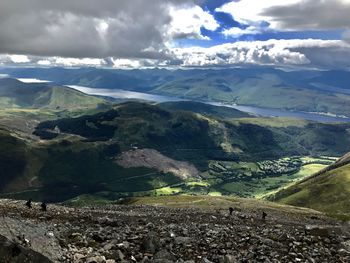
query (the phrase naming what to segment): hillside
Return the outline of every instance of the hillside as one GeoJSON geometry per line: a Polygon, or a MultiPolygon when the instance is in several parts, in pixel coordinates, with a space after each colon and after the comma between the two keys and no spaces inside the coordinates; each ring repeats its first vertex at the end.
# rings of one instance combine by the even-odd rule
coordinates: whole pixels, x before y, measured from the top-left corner
{"type": "MultiPolygon", "coordinates": [[[[99,192],[104,192],[104,198],[113,199],[126,195],[130,192],[147,191],[182,182],[182,176],[168,172],[146,167],[122,167],[112,158],[120,153],[119,146],[114,142],[97,143],[81,142],[74,138],[47,143],[24,140],[5,130],[1,130],[0,137],[0,164],[2,168],[0,190],[1,196],[9,196],[19,198],[32,198],[36,200],[63,201],[84,194],[93,194],[99,192]]],[[[178,166],[182,168],[186,165],[180,162],[174,164],[173,169],[178,166]]]]}
{"type": "Polygon", "coordinates": [[[311,70],[286,71],[269,67],[241,67],[243,68],[170,70],[162,69],[128,70],[118,70],[87,68],[79,69],[49,68],[32,68],[2,69],[0,72],[15,77],[46,79],[50,80],[59,85],[79,85],[100,88],[121,89],[175,96],[190,99],[219,101],[247,105],[300,111],[329,113],[350,116],[350,91],[348,85],[350,81],[348,71],[334,70],[327,71],[311,70]]]}
{"type": "Polygon", "coordinates": [[[34,134],[45,140],[40,149],[44,148],[44,156],[48,156],[38,174],[43,184],[44,195],[52,198],[53,192],[63,200],[82,194],[96,193],[98,197],[110,199],[122,195],[152,195],[184,193],[205,194],[232,194],[252,197],[258,194],[254,189],[261,189],[262,193],[306,176],[316,169],[321,169],[333,159],[321,158],[300,158],[305,155],[328,156],[337,156],[349,150],[348,124],[323,124],[294,120],[247,118],[225,121],[185,111],[171,111],[162,109],[157,106],[143,103],[130,102],[118,105],[111,110],[93,115],[42,122],[38,125],[34,134]],[[233,183],[241,186],[233,187],[233,183]]]}
{"type": "Polygon", "coordinates": [[[187,98],[226,102],[271,108],[310,112],[317,112],[330,113],[349,116],[350,112],[349,101],[350,97],[348,88],[345,84],[349,79],[348,72],[326,72],[304,71],[285,72],[281,70],[269,68],[237,68],[238,69],[208,70],[202,70],[194,71],[192,75],[180,76],[155,87],[152,92],[165,95],[173,95],[187,98]],[[330,83],[326,76],[335,81],[330,83]],[[339,77],[337,82],[335,76],[339,77]]]}
{"type": "Polygon", "coordinates": [[[42,138],[53,138],[63,134],[73,134],[81,136],[91,141],[99,141],[116,140],[120,145],[122,150],[129,149],[131,144],[143,148],[154,148],[165,154],[182,159],[188,158],[194,155],[195,159],[214,159],[238,157],[248,160],[259,158],[263,159],[297,155],[306,155],[310,154],[332,156],[346,153],[350,143],[350,139],[347,130],[350,124],[326,124],[286,119],[262,118],[252,118],[234,119],[227,121],[196,114],[190,112],[165,110],[155,105],[135,102],[121,103],[112,110],[93,115],[76,118],[67,118],[39,123],[34,133],[42,138]],[[56,126],[60,132],[55,131],[56,126]]]}
{"type": "Polygon", "coordinates": [[[324,124],[297,120],[265,118],[232,118],[224,119],[187,111],[166,110],[156,105],[134,102],[115,105],[111,110],[73,118],[56,119],[42,122],[35,127],[34,137],[4,129],[0,144],[4,145],[0,150],[5,164],[9,166],[2,175],[4,179],[1,190],[2,196],[21,198],[31,197],[38,200],[64,201],[71,198],[87,194],[93,195],[96,199],[111,200],[124,196],[189,194],[228,195],[232,194],[243,197],[256,197],[303,178],[331,163],[333,159],[328,156],[338,156],[349,151],[350,139],[348,135],[349,124],[324,124]]]}
{"type": "Polygon", "coordinates": [[[40,84],[24,83],[14,79],[4,78],[0,78],[0,109],[20,108],[35,109],[44,108],[44,109],[67,110],[87,108],[95,108],[108,102],[101,98],[87,95],[73,89],[65,87],[50,86],[49,84],[40,84]]]}
{"type": "Polygon", "coordinates": [[[23,176],[24,172],[27,162],[27,146],[24,141],[19,139],[14,136],[11,136],[9,132],[0,128],[0,158],[1,176],[0,189],[2,189],[9,183],[17,177],[23,176]]]}
{"type": "Polygon", "coordinates": [[[113,101],[109,99],[88,95],[70,88],[61,86],[54,86],[50,84],[40,83],[24,83],[14,79],[6,78],[0,78],[0,126],[11,130],[15,130],[22,133],[26,136],[30,135],[37,124],[43,121],[65,117],[74,117],[99,112],[111,108],[113,101]]]}
{"type": "Polygon", "coordinates": [[[312,208],[321,211],[334,215],[350,217],[350,159],[350,155],[347,154],[336,162],[328,167],[304,180],[278,192],[273,197],[272,195],[269,199],[285,204],[312,208]]]}
{"type": "Polygon", "coordinates": [[[207,116],[217,118],[227,119],[236,118],[253,117],[253,116],[241,111],[232,108],[216,106],[198,102],[192,101],[180,101],[176,102],[169,102],[159,103],[158,106],[164,109],[169,110],[175,110],[179,111],[179,110],[191,112],[196,113],[207,116]]]}
{"type": "MultiPolygon", "coordinates": [[[[267,262],[271,259],[280,262],[349,262],[349,248],[350,232],[349,225],[331,219],[316,211],[253,200],[199,196],[179,196],[177,197],[143,198],[129,199],[110,204],[80,207],[71,207],[49,204],[47,212],[39,211],[40,203],[33,203],[33,209],[28,209],[23,205],[24,201],[0,200],[0,210],[1,216],[0,233],[8,239],[14,241],[24,256],[25,247],[41,253],[41,257],[36,253],[30,253],[33,262],[106,262],[110,263],[121,262],[153,262],[166,263],[183,262],[214,263],[225,262],[229,263],[240,262],[267,262]],[[230,206],[235,210],[230,217],[228,212],[230,206]],[[263,211],[268,215],[263,221],[261,216],[263,211]],[[43,256],[47,257],[50,261],[46,260],[43,256]],[[119,205],[125,203],[130,205],[119,205]]],[[[0,249],[0,262],[25,262],[15,261],[17,255],[0,249]]],[[[0,235],[0,242],[4,239],[0,235]]]]}

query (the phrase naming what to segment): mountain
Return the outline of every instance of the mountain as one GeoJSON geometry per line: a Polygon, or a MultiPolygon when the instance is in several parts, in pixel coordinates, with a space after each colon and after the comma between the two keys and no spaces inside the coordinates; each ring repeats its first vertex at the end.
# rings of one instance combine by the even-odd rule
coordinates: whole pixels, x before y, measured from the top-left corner
{"type": "Polygon", "coordinates": [[[103,105],[107,103],[107,101],[101,98],[90,96],[76,90],[65,87],[52,86],[48,84],[34,84],[24,83],[14,79],[6,78],[0,78],[0,108],[4,109],[15,108],[27,108],[36,109],[40,108],[60,110],[87,108],[95,108],[103,105]]]}
{"type": "Polygon", "coordinates": [[[269,68],[241,68],[239,69],[205,70],[192,71],[192,74],[188,76],[180,76],[171,81],[167,81],[162,84],[155,86],[152,92],[165,95],[172,95],[187,98],[235,103],[239,104],[298,111],[331,113],[335,114],[346,115],[350,115],[349,99],[350,99],[348,86],[344,84],[349,81],[349,76],[348,72],[332,72],[298,71],[286,72],[281,70],[269,68]],[[327,80],[331,76],[332,81],[327,80]],[[338,80],[335,76],[339,76],[338,80]]]}
{"type": "Polygon", "coordinates": [[[41,122],[47,120],[65,117],[74,117],[98,112],[110,108],[115,101],[111,99],[88,95],[76,90],[67,87],[54,85],[46,83],[24,83],[15,79],[7,78],[0,78],[0,126],[30,135],[33,131],[36,125],[41,122]]]}
{"type": "Polygon", "coordinates": [[[287,188],[282,190],[269,198],[270,199],[285,204],[306,207],[325,212],[334,215],[350,217],[350,153],[342,157],[336,162],[328,167],[317,173],[287,188]]]}
{"type": "Polygon", "coordinates": [[[216,106],[198,102],[192,101],[180,101],[176,102],[166,102],[158,104],[161,108],[168,110],[179,110],[191,112],[213,117],[227,119],[233,118],[237,118],[252,117],[252,115],[232,108],[226,107],[216,106]]]}
{"type": "MultiPolygon", "coordinates": [[[[0,153],[3,170],[0,191],[4,197],[33,198],[39,200],[62,201],[86,194],[105,199],[115,199],[122,196],[137,195],[155,195],[181,193],[202,194],[206,193],[233,194],[246,197],[247,192],[236,191],[231,185],[243,183],[255,188],[264,185],[264,191],[268,191],[270,187],[277,187],[299,178],[298,172],[306,162],[302,161],[302,156],[338,156],[349,151],[350,139],[348,135],[350,124],[325,124],[299,120],[276,118],[256,118],[234,110],[194,103],[184,102],[159,105],[135,102],[128,102],[115,105],[110,109],[81,116],[60,118],[54,117],[42,121],[35,126],[34,136],[18,132],[10,126],[2,130],[0,153]],[[191,107],[196,112],[190,112],[191,107]]],[[[323,164],[324,160],[309,157],[315,162],[323,164]]],[[[15,118],[11,121],[17,128],[19,120],[15,118]]]]}
{"type": "Polygon", "coordinates": [[[73,134],[82,136],[91,141],[100,141],[117,140],[123,149],[128,149],[132,144],[144,148],[153,148],[177,158],[184,159],[192,153],[196,155],[198,160],[211,158],[215,159],[236,156],[247,159],[258,158],[272,158],[284,156],[312,154],[336,155],[341,152],[345,153],[350,141],[347,130],[350,124],[326,124],[303,121],[298,121],[285,119],[261,118],[248,118],[226,121],[195,114],[184,111],[173,111],[165,110],[156,105],[134,102],[130,102],[117,105],[113,110],[93,115],[76,118],[68,118],[44,122],[40,123],[34,133],[44,139],[56,137],[60,134],[53,130],[58,128],[62,134],[73,134]]]}
{"type": "Polygon", "coordinates": [[[47,79],[59,85],[80,85],[98,88],[121,89],[158,94],[175,96],[190,99],[216,101],[299,111],[330,113],[340,115],[350,116],[350,90],[348,86],[350,75],[348,71],[335,70],[331,71],[305,70],[289,71],[268,67],[243,67],[241,68],[169,70],[161,69],[127,70],[118,70],[87,68],[77,69],[49,68],[1,69],[0,73],[8,74],[14,77],[21,77],[47,79]]]}
{"type": "Polygon", "coordinates": [[[24,194],[52,200],[61,201],[84,194],[90,194],[110,199],[118,197],[139,194],[175,193],[179,190],[190,193],[198,193],[214,191],[229,194],[231,190],[226,190],[225,183],[249,181],[255,178],[268,178],[275,174],[277,183],[279,174],[297,172],[301,163],[295,159],[257,164],[266,172],[259,170],[251,174],[244,168],[248,163],[281,158],[288,156],[322,155],[331,156],[342,154],[349,150],[350,139],[348,135],[349,124],[322,124],[295,120],[248,118],[224,120],[184,111],[165,110],[155,105],[133,102],[127,102],[116,106],[111,110],[87,116],[46,121],[39,124],[34,133],[44,141],[30,143],[30,155],[35,161],[28,162],[30,174],[23,174],[4,187],[2,192],[9,196],[23,196],[22,190],[32,190],[24,194]],[[224,162],[226,167],[230,163],[233,168],[223,168],[214,162],[224,162]],[[283,163],[287,168],[273,170],[283,163]],[[27,178],[27,185],[23,187],[23,178],[27,178]],[[235,171],[242,171],[237,176],[235,171]]]}

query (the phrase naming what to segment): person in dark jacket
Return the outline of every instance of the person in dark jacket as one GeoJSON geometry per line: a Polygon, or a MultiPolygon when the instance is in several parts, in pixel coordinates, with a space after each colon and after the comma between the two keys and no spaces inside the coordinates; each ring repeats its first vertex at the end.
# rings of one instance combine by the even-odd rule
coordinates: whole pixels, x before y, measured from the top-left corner
{"type": "Polygon", "coordinates": [[[230,206],[229,211],[230,217],[233,213],[234,209],[231,207],[230,206]]]}
{"type": "Polygon", "coordinates": [[[47,206],[46,202],[42,202],[41,205],[41,210],[45,212],[47,211],[47,206]]]}
{"type": "Polygon", "coordinates": [[[27,205],[27,208],[31,209],[32,207],[32,199],[29,199],[25,204],[26,207],[27,205]]]}

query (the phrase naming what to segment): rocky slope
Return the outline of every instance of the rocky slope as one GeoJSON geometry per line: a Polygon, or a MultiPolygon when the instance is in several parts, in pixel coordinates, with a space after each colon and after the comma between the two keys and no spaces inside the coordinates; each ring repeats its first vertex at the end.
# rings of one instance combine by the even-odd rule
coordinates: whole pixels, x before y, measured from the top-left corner
{"type": "MultiPolygon", "coordinates": [[[[290,207],[284,207],[262,202],[236,199],[210,199],[209,202],[221,202],[220,207],[200,209],[193,206],[200,203],[205,199],[195,198],[188,203],[174,202],[183,208],[142,205],[111,205],[95,207],[77,208],[49,205],[47,213],[40,211],[38,203],[28,210],[21,201],[0,200],[0,235],[27,246],[49,258],[54,262],[98,262],[112,263],[117,262],[201,262],[205,263],[216,262],[228,263],[233,262],[350,262],[350,225],[330,219],[315,211],[290,207]],[[234,209],[233,215],[228,215],[228,209],[231,205],[234,209]],[[267,213],[266,221],[261,219],[262,210],[267,213]]],[[[0,258],[1,263],[5,260],[0,258]]]]}
{"type": "Polygon", "coordinates": [[[5,237],[0,235],[0,256],[1,262],[22,263],[28,263],[32,262],[39,263],[50,263],[53,262],[39,253],[34,251],[33,250],[22,245],[11,241],[5,237]]]}
{"type": "Polygon", "coordinates": [[[135,149],[128,151],[124,152],[117,157],[117,163],[121,166],[125,168],[139,167],[143,167],[152,168],[164,173],[172,173],[182,179],[186,179],[193,178],[200,179],[199,171],[192,164],[185,162],[177,161],[167,157],[163,155],[157,151],[153,149],[135,149]]]}

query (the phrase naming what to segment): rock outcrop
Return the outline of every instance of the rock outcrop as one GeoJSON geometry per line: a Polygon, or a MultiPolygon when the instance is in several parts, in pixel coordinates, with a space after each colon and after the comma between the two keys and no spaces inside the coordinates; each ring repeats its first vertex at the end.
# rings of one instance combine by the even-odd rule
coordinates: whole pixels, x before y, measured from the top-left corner
{"type": "Polygon", "coordinates": [[[17,243],[11,241],[5,237],[1,235],[0,236],[0,262],[7,263],[51,263],[53,262],[46,257],[36,252],[29,248],[23,246],[17,243]]]}

